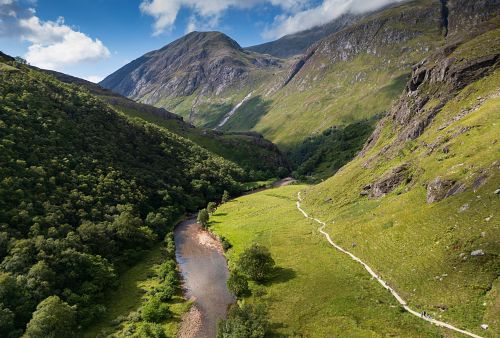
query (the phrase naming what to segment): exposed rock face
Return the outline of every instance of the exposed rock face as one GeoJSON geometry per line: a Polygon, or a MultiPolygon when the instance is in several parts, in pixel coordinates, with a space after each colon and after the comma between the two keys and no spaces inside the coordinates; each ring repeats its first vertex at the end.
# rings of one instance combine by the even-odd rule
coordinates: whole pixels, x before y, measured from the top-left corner
{"type": "Polygon", "coordinates": [[[104,87],[131,98],[150,104],[155,104],[163,98],[188,96],[197,91],[202,95],[220,94],[229,88],[241,88],[246,85],[253,70],[278,68],[282,62],[278,59],[243,50],[234,40],[219,32],[193,32],[175,41],[159,50],[148,53],[123,67],[103,80],[100,84],[104,87]]]}
{"type": "Polygon", "coordinates": [[[363,196],[369,195],[371,197],[376,198],[381,197],[393,191],[399,185],[404,182],[408,183],[412,179],[408,172],[410,167],[409,164],[404,164],[394,168],[387,172],[377,181],[364,187],[362,192],[360,194],[363,196]]]}
{"type": "MultiPolygon", "coordinates": [[[[329,64],[339,63],[351,60],[358,55],[365,53],[378,57],[387,56],[387,49],[401,48],[400,53],[409,54],[413,52],[427,52],[432,48],[431,43],[410,44],[408,42],[418,37],[425,35],[434,30],[438,33],[441,23],[440,2],[425,2],[417,7],[413,2],[409,5],[396,5],[368,15],[354,18],[341,29],[314,44],[305,52],[303,57],[290,69],[289,75],[282,85],[286,85],[292,81],[300,87],[304,87],[309,80],[307,74],[314,73],[329,64]]],[[[358,74],[358,77],[363,78],[363,74],[358,74]]],[[[401,66],[409,67],[402,62],[401,66]]]]}
{"type": "Polygon", "coordinates": [[[345,14],[327,24],[296,33],[287,35],[277,40],[259,45],[248,47],[246,49],[255,52],[272,55],[277,57],[284,58],[305,53],[309,47],[318,41],[350,25],[364,17],[361,15],[345,14]]]}
{"type": "Polygon", "coordinates": [[[500,6],[500,1],[496,0],[447,0],[446,5],[448,9],[448,35],[454,35],[460,33],[467,32],[479,24],[491,18],[497,14],[500,6]]]}
{"type": "MultiPolygon", "coordinates": [[[[438,177],[428,183],[427,188],[427,203],[433,203],[438,202],[444,199],[465,191],[467,189],[465,184],[453,181],[454,180],[448,180],[438,177]]],[[[467,210],[464,207],[463,211],[467,210]]]]}

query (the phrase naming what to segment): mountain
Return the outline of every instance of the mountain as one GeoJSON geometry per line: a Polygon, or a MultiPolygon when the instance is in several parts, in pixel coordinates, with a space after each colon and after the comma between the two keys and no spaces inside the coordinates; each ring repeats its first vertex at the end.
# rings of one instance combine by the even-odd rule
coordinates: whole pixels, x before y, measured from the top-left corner
{"type": "Polygon", "coordinates": [[[176,113],[186,117],[188,121],[201,125],[213,125],[217,116],[221,117],[232,109],[232,103],[246,96],[253,86],[266,78],[272,77],[272,72],[282,66],[282,62],[277,58],[262,55],[244,50],[233,40],[220,32],[192,32],[162,48],[144,55],[105,78],[100,84],[104,87],[135,100],[160,107],[171,109],[176,113]],[[218,100],[217,97],[223,97],[225,100],[218,100]]]}
{"type": "MultiPolygon", "coordinates": [[[[205,206],[207,202],[220,199],[225,189],[234,195],[242,189],[241,183],[246,175],[240,167],[165,129],[143,121],[129,119],[78,85],[62,83],[52,76],[0,54],[0,148],[0,337],[19,337],[28,326],[27,337],[47,336],[48,330],[57,336],[69,336],[105,312],[105,293],[115,286],[119,272],[142,257],[144,252],[159,244],[181,216],[205,206]],[[63,317],[51,317],[52,313],[65,313],[63,317]]],[[[178,283],[174,262],[165,266],[165,273],[172,274],[172,282],[178,283]]]]}
{"type": "MultiPolygon", "coordinates": [[[[306,191],[304,208],[329,225],[325,229],[337,243],[367,262],[389,281],[412,307],[426,310],[432,317],[452,323],[485,337],[496,337],[500,331],[498,296],[499,289],[498,274],[499,241],[498,218],[500,171],[499,153],[500,99],[500,20],[498,16],[473,28],[457,25],[460,36],[418,63],[414,68],[402,94],[387,116],[381,120],[359,156],[326,181],[306,191]],[[487,331],[481,328],[484,323],[489,326],[487,331]]],[[[455,28],[450,27],[449,35],[457,34],[455,28]]],[[[450,16],[451,22],[462,19],[450,16]]],[[[464,12],[465,21],[470,15],[464,12]]]]}
{"type": "Polygon", "coordinates": [[[348,26],[362,17],[359,15],[345,14],[327,24],[296,33],[283,36],[277,40],[258,45],[247,47],[244,49],[263,54],[267,54],[281,58],[287,58],[304,53],[311,45],[325,37],[334,33],[348,26]]]}
{"type": "Polygon", "coordinates": [[[85,88],[116,110],[131,118],[137,118],[158,125],[178,135],[194,142],[207,150],[239,165],[248,173],[248,180],[259,180],[286,175],[289,171],[290,165],[277,147],[257,133],[253,132],[223,132],[194,127],[191,123],[184,122],[183,118],[164,109],[134,101],[94,83],[58,72],[43,70],[65,83],[74,84],[85,88]]]}

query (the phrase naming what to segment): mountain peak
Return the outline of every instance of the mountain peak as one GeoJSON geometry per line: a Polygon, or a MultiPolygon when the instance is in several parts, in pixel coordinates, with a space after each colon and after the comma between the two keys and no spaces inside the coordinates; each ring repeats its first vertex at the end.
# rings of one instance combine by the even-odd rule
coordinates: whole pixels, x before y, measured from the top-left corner
{"type": "Polygon", "coordinates": [[[221,32],[217,31],[207,31],[205,32],[193,31],[160,49],[161,52],[167,49],[182,45],[186,45],[191,48],[195,48],[198,49],[202,48],[209,49],[232,49],[242,51],[242,47],[234,40],[225,34],[221,32]]]}

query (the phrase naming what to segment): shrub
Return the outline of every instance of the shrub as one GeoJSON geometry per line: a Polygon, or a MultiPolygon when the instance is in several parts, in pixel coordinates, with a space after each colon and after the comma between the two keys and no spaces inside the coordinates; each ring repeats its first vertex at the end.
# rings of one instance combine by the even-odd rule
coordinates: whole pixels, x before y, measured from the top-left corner
{"type": "Polygon", "coordinates": [[[208,225],[209,218],[209,214],[206,209],[203,209],[199,211],[197,219],[197,222],[202,225],[202,227],[206,228],[208,225]]]}
{"type": "Polygon", "coordinates": [[[167,337],[161,325],[156,323],[143,323],[145,324],[141,325],[134,336],[134,337],[141,338],[165,338],[167,337]]]}
{"type": "Polygon", "coordinates": [[[142,306],[141,315],[144,321],[150,322],[157,323],[169,318],[173,315],[172,314],[167,304],[162,303],[160,299],[156,297],[152,297],[147,303],[142,306]]]}
{"type": "Polygon", "coordinates": [[[224,236],[220,236],[220,240],[224,250],[225,251],[229,250],[231,247],[232,249],[232,245],[224,236]]]}
{"type": "Polygon", "coordinates": [[[225,203],[229,201],[230,200],[230,196],[228,191],[226,190],[224,190],[221,201],[221,203],[225,203]]]}
{"type": "Polygon", "coordinates": [[[230,291],[237,297],[239,298],[248,295],[250,292],[247,279],[244,275],[238,272],[238,270],[235,270],[231,271],[230,276],[227,282],[227,286],[230,291]]]}
{"type": "Polygon", "coordinates": [[[206,209],[207,209],[207,210],[209,214],[213,214],[216,210],[217,208],[217,204],[214,202],[209,202],[206,209]]]}
{"type": "Polygon", "coordinates": [[[253,306],[249,304],[244,304],[241,306],[235,304],[230,309],[226,320],[222,320],[218,323],[217,338],[264,338],[269,329],[269,323],[266,309],[260,304],[256,306],[253,306]]]}
{"type": "Polygon", "coordinates": [[[266,247],[254,243],[251,247],[247,248],[241,255],[237,263],[238,268],[251,279],[258,282],[261,282],[265,280],[270,276],[274,269],[275,263],[269,251],[266,247]]]}

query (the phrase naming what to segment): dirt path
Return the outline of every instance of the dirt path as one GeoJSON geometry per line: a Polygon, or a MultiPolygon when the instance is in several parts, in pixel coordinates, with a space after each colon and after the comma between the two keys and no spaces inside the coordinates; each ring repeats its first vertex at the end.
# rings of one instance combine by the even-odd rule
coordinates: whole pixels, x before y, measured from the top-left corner
{"type": "Polygon", "coordinates": [[[373,269],[360,259],[335,243],[333,241],[328,233],[324,231],[326,223],[310,216],[301,208],[301,203],[302,199],[299,191],[298,196],[297,209],[303,214],[305,218],[310,219],[320,224],[319,232],[325,236],[328,241],[334,248],[351,257],[355,261],[361,264],[369,273],[375,279],[386,289],[387,289],[404,309],[413,315],[421,319],[431,323],[437,326],[446,328],[474,338],[483,338],[483,337],[467,331],[458,328],[452,325],[432,318],[428,316],[424,316],[416,311],[410,308],[402,297],[378,275],[373,270],[373,269]]]}

